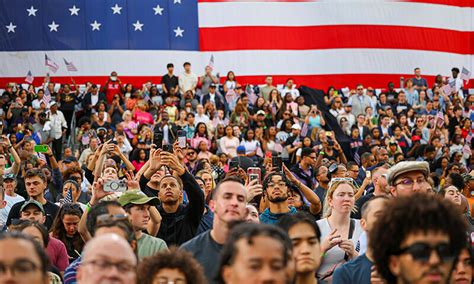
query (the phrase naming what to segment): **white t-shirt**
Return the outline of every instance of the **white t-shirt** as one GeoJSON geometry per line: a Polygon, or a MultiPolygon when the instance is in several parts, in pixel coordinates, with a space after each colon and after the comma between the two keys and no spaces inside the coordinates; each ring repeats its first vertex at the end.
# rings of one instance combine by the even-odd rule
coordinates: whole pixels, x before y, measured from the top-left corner
{"type": "Polygon", "coordinates": [[[0,209],[0,227],[2,227],[2,225],[6,223],[9,213],[13,205],[17,203],[25,200],[23,197],[17,194],[15,197],[12,197],[6,194],[4,200],[6,201],[6,205],[4,208],[0,209]]]}

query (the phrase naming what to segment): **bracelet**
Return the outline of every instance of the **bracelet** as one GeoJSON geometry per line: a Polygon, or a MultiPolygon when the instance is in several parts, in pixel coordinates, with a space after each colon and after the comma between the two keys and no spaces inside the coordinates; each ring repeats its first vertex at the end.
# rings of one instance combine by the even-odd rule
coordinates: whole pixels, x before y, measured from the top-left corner
{"type": "Polygon", "coordinates": [[[86,208],[87,213],[89,213],[91,209],[91,206],[89,201],[85,206],[86,208]]]}

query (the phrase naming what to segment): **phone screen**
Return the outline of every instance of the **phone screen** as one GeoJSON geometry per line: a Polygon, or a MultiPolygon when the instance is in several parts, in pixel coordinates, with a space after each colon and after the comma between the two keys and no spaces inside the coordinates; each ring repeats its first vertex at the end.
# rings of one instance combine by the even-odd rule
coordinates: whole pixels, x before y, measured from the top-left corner
{"type": "Polygon", "coordinates": [[[279,172],[282,171],[282,158],[280,157],[272,157],[272,166],[275,170],[279,172]]]}
{"type": "Polygon", "coordinates": [[[178,138],[179,147],[182,148],[186,148],[186,131],[182,130],[179,130],[177,134],[178,138]]]}

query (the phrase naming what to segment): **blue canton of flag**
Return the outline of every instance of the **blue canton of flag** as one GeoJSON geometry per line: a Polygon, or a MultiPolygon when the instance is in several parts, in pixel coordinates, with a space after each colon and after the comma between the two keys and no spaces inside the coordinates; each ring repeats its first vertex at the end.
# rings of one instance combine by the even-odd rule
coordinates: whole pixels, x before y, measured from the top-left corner
{"type": "MultiPolygon", "coordinates": [[[[198,17],[198,5],[197,0],[68,0],[21,1],[0,0],[0,51],[53,50],[141,49],[146,50],[199,50],[198,17]]],[[[54,67],[48,66],[53,71],[54,67]]]]}

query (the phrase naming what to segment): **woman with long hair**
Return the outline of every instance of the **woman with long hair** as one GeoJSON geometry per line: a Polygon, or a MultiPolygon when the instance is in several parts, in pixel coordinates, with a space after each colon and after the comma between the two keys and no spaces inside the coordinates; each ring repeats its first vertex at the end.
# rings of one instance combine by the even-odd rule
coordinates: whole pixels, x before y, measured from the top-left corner
{"type": "Polygon", "coordinates": [[[342,263],[351,260],[358,256],[356,249],[356,244],[363,231],[358,220],[349,218],[351,214],[355,209],[355,194],[357,190],[351,178],[335,178],[330,181],[324,203],[323,219],[316,221],[321,231],[321,250],[323,254],[321,265],[317,273],[319,280],[325,280],[331,277],[335,269],[342,263]]]}
{"type": "Polygon", "coordinates": [[[226,79],[223,86],[224,92],[226,95],[229,90],[234,90],[236,87],[237,83],[235,75],[233,71],[229,71],[227,74],[226,79]]]}
{"type": "Polygon", "coordinates": [[[262,140],[262,151],[264,152],[271,151],[275,151],[276,142],[276,138],[277,130],[275,126],[270,126],[265,130],[265,134],[262,140]]]}
{"type": "Polygon", "coordinates": [[[194,135],[190,142],[191,146],[191,147],[196,149],[198,148],[201,141],[205,140],[208,146],[212,145],[211,144],[211,141],[209,135],[207,125],[203,122],[199,122],[196,126],[194,135]]]}
{"type": "Polygon", "coordinates": [[[136,149],[139,151],[135,152],[134,151],[134,156],[131,160],[132,164],[135,168],[136,172],[140,171],[140,170],[145,164],[148,160],[148,154],[146,150],[144,149],[136,149]]]}
{"type": "Polygon", "coordinates": [[[244,146],[246,150],[246,156],[250,158],[255,161],[259,160],[258,159],[258,153],[262,154],[261,153],[261,147],[260,142],[255,139],[255,131],[252,129],[248,129],[245,133],[242,140],[240,144],[244,146]]]}
{"type": "Polygon", "coordinates": [[[231,158],[232,158],[238,155],[237,154],[236,150],[240,143],[239,139],[233,135],[233,129],[231,125],[227,125],[225,128],[225,133],[226,135],[220,139],[220,148],[222,152],[226,154],[231,158]]]}
{"type": "Polygon", "coordinates": [[[239,99],[234,110],[231,115],[229,123],[232,125],[236,125],[240,127],[248,127],[249,123],[249,119],[250,115],[248,111],[245,107],[240,99],[239,99]]]}
{"type": "Polygon", "coordinates": [[[83,213],[79,205],[75,204],[68,203],[63,205],[60,209],[52,226],[51,231],[51,235],[56,238],[63,242],[66,247],[69,258],[71,262],[79,257],[84,246],[84,242],[78,230],[78,225],[83,213]]]}

